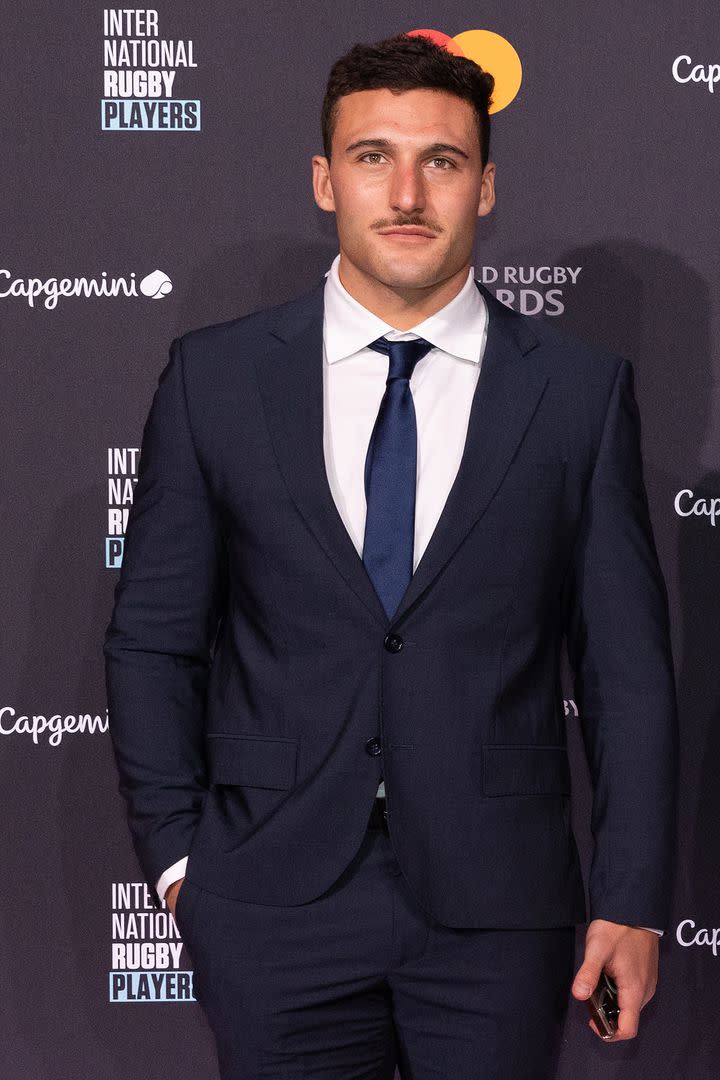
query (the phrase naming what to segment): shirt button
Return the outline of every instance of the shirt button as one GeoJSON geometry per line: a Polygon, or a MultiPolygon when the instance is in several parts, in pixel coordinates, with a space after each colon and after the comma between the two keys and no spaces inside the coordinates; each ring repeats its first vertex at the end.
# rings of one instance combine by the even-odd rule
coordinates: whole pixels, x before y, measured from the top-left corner
{"type": "Polygon", "coordinates": [[[375,756],[381,753],[382,749],[380,739],[373,737],[368,739],[365,745],[366,752],[371,756],[375,756]]]}
{"type": "Polygon", "coordinates": [[[392,653],[398,653],[402,648],[404,643],[402,638],[398,635],[393,633],[386,634],[384,641],[384,646],[386,650],[392,653]]]}

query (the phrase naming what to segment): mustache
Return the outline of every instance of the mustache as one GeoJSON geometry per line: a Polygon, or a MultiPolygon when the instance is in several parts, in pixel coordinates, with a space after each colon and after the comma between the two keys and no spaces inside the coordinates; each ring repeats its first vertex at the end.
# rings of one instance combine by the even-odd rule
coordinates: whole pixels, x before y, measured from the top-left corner
{"type": "Polygon", "coordinates": [[[388,229],[399,228],[405,226],[413,226],[426,229],[435,233],[439,234],[444,231],[441,227],[416,215],[405,219],[392,221],[382,221],[375,224],[374,229],[388,229]]]}

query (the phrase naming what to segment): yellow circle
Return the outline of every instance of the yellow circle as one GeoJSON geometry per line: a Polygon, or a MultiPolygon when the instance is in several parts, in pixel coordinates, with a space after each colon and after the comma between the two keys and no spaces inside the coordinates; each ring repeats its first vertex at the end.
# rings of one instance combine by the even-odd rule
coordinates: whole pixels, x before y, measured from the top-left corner
{"type": "Polygon", "coordinates": [[[518,54],[512,45],[500,35],[488,30],[467,30],[456,35],[452,38],[461,48],[466,57],[478,64],[482,69],[491,73],[496,81],[489,110],[491,114],[499,112],[513,101],[519,90],[522,79],[522,65],[518,54]]]}

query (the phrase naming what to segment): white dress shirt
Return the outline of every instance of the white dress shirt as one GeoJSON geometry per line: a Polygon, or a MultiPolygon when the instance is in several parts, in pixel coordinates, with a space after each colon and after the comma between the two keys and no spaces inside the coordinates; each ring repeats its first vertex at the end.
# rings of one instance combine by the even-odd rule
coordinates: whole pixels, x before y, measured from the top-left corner
{"type": "MultiPolygon", "coordinates": [[[[340,257],[338,253],[326,275],[324,292],[323,371],[324,456],[328,483],[341,518],[357,550],[362,558],[366,511],[364,468],[368,445],[385,389],[389,366],[389,356],[369,348],[369,343],[384,335],[393,342],[423,337],[435,346],[416,363],[410,379],[417,429],[417,459],[413,573],[435,528],[460,465],[466,438],[470,409],[480,372],[487,336],[488,316],[486,303],[476,285],[472,266],[461,290],[447,305],[406,332],[397,330],[359,303],[342,285],[338,271],[340,257]]],[[[156,886],[161,900],[168,885],[184,875],[187,857],[167,869],[156,886]]],[[[383,780],[376,795],[385,797],[383,780]]]]}
{"type": "MultiPolygon", "coordinates": [[[[417,426],[417,458],[413,566],[414,572],[437,523],[458,470],[465,442],[471,403],[479,375],[487,332],[487,306],[474,281],[474,268],[470,268],[462,289],[447,305],[408,331],[399,331],[368,310],[349,294],[339,279],[339,254],[326,275],[324,334],[324,451],[328,482],[342,520],[359,554],[362,558],[366,511],[364,468],[368,445],[386,386],[390,358],[369,348],[367,344],[383,336],[394,342],[424,337],[436,346],[416,363],[410,381],[417,426]]],[[[382,780],[377,791],[378,798],[386,796],[382,780]]]]}

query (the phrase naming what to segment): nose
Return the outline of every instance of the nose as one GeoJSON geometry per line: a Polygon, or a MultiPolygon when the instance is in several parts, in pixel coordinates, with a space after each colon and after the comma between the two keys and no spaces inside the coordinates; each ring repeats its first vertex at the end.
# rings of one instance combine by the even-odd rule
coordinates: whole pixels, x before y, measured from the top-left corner
{"type": "Polygon", "coordinates": [[[394,211],[400,211],[406,214],[422,210],[425,205],[424,183],[421,170],[412,163],[403,164],[397,163],[393,171],[390,192],[390,205],[394,211]]]}

